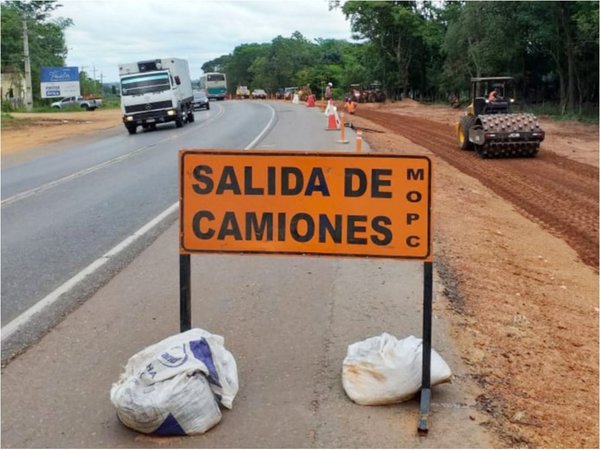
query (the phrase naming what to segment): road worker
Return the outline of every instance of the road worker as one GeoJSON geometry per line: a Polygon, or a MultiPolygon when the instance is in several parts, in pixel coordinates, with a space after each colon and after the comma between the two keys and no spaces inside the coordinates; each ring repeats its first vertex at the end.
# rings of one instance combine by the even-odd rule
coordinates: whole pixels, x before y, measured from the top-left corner
{"type": "Polygon", "coordinates": [[[333,86],[331,82],[329,82],[326,88],[325,93],[325,100],[329,101],[330,100],[333,98],[332,95],[332,88],[333,86]]]}
{"type": "Polygon", "coordinates": [[[350,114],[354,114],[356,110],[357,106],[357,104],[354,98],[355,97],[348,97],[344,106],[344,109],[350,114]]]}

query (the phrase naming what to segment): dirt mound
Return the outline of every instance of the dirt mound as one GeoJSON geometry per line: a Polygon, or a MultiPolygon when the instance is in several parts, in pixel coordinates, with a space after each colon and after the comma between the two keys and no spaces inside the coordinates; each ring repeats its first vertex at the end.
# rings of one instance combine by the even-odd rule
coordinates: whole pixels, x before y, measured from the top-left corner
{"type": "Polygon", "coordinates": [[[583,261],[598,269],[598,218],[599,214],[598,201],[598,168],[574,161],[547,151],[541,151],[537,158],[486,160],[479,158],[474,152],[458,151],[453,129],[427,119],[370,110],[361,112],[362,116],[426,148],[463,172],[476,178],[486,186],[515,205],[520,211],[558,235],[573,247],[580,255],[583,261]]]}

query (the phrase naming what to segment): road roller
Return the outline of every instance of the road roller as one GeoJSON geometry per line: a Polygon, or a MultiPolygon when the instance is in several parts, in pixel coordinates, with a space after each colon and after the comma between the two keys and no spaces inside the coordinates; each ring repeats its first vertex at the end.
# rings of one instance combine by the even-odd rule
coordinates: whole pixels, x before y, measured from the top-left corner
{"type": "Polygon", "coordinates": [[[512,108],[514,101],[514,85],[512,77],[478,77],[471,80],[470,103],[466,111],[457,124],[457,135],[460,148],[464,150],[474,150],[481,158],[498,158],[535,157],[545,136],[545,132],[541,128],[535,115],[528,113],[513,113],[512,108]]]}

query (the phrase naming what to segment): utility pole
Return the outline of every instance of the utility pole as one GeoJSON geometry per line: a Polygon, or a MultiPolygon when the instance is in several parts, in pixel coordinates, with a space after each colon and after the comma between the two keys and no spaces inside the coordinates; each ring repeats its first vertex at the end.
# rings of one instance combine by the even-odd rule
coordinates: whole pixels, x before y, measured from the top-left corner
{"type": "Polygon", "coordinates": [[[89,66],[83,66],[83,64],[80,68],[80,95],[85,96],[86,94],[84,87],[85,89],[85,83],[82,83],[82,77],[84,82],[87,75],[87,72],[86,74],[85,69],[89,66]],[[82,76],[82,72],[85,76],[83,77],[82,76]]]}
{"type": "Polygon", "coordinates": [[[31,72],[31,67],[29,51],[27,22],[23,19],[23,32],[24,52],[25,74],[25,96],[24,100],[26,111],[31,112],[33,107],[32,83],[31,72]]]}

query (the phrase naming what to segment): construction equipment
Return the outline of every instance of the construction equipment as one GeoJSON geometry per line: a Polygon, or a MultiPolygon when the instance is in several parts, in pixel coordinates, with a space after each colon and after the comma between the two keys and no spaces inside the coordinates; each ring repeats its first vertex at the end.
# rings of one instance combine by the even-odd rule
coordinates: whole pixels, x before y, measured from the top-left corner
{"type": "Polygon", "coordinates": [[[457,135],[460,148],[464,150],[474,150],[483,158],[533,157],[538,153],[540,145],[545,136],[545,132],[541,129],[537,117],[529,113],[513,113],[511,107],[514,102],[514,94],[509,98],[509,89],[513,88],[513,77],[486,77],[484,78],[471,78],[471,84],[470,103],[465,114],[457,124],[457,135]]]}
{"type": "Polygon", "coordinates": [[[380,81],[375,81],[371,83],[368,89],[362,89],[359,84],[350,84],[350,92],[346,97],[353,97],[357,103],[385,102],[386,98],[385,92],[382,89],[382,85],[380,81]]]}
{"type": "Polygon", "coordinates": [[[367,102],[385,102],[386,98],[385,92],[382,89],[382,84],[378,81],[374,81],[364,93],[367,102]]]}

